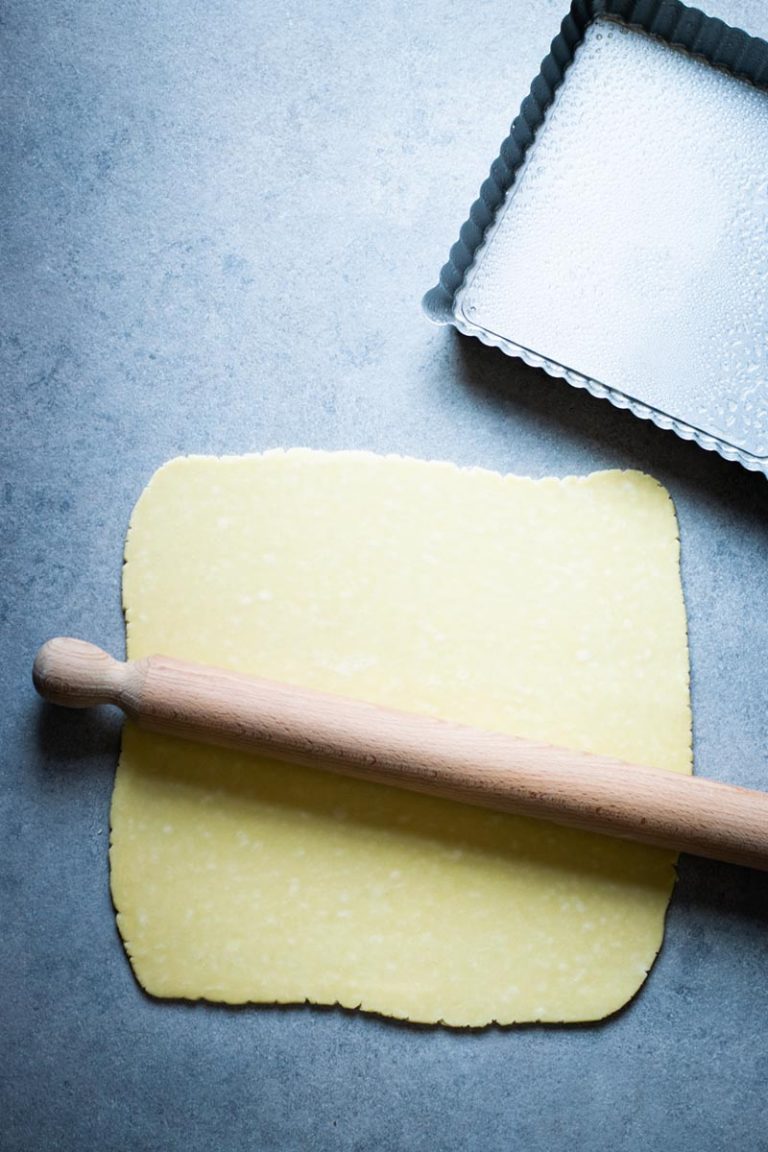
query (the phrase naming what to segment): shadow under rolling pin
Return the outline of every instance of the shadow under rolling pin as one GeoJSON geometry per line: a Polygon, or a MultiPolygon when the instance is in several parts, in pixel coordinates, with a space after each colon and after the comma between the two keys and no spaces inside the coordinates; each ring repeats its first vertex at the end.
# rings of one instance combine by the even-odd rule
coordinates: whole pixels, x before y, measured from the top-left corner
{"type": "Polygon", "coordinates": [[[52,703],[80,709],[106,703],[117,705],[143,729],[231,748],[487,808],[550,820],[565,825],[768,871],[768,794],[479,729],[159,655],[122,663],[92,644],[69,638],[56,638],[43,645],[34,661],[33,680],[39,693],[52,703]]]}

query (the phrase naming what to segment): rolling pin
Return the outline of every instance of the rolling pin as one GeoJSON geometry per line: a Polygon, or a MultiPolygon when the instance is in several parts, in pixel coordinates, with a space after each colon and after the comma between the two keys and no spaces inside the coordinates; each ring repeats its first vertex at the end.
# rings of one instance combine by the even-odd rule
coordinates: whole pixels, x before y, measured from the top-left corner
{"type": "Polygon", "coordinates": [[[69,638],[55,638],[43,645],[34,661],[33,680],[38,692],[51,703],[77,708],[114,703],[141,728],[173,736],[228,747],[500,811],[550,820],[565,825],[768,871],[768,794],[493,732],[157,655],[122,663],[92,644],[69,638]]]}

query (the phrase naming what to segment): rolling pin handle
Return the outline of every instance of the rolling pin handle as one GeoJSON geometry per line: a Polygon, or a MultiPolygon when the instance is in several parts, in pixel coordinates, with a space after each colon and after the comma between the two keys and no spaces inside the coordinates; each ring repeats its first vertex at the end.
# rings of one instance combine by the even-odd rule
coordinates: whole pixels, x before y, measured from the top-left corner
{"type": "Polygon", "coordinates": [[[33,665],[33,683],[39,694],[50,703],[71,708],[86,708],[105,703],[119,703],[128,668],[96,645],[69,637],[59,637],[50,640],[39,649],[33,665]]]}

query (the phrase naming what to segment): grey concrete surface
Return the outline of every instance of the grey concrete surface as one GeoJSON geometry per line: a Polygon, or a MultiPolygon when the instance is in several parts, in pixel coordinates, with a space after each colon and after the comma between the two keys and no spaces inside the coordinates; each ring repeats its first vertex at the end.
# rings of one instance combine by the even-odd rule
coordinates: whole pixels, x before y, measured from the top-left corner
{"type": "MultiPolygon", "coordinates": [[[[0,1147],[4,1152],[291,1149],[592,1149],[703,1152],[768,1149],[768,876],[684,858],[661,959],[629,1008],[601,1025],[455,1032],[414,1027],[340,1010],[243,1008],[151,1001],[135,985],[116,934],[107,886],[108,807],[119,736],[116,720],[48,711],[33,696],[29,673],[35,648],[51,634],[70,631],[123,651],[119,588],[122,543],[132,504],[156,466],[178,453],[235,453],[289,445],[395,451],[541,476],[620,466],[644,467],[667,484],[678,507],[690,631],[697,771],[757,787],[768,784],[766,692],[768,503],[767,482],[457,334],[429,327],[418,310],[565,10],[563,0],[465,2],[212,0],[184,5],[174,0],[7,0],[0,9],[2,115],[2,365],[0,538],[0,1147]]],[[[765,36],[768,20],[762,0],[721,1],[708,9],[765,36]]]]}

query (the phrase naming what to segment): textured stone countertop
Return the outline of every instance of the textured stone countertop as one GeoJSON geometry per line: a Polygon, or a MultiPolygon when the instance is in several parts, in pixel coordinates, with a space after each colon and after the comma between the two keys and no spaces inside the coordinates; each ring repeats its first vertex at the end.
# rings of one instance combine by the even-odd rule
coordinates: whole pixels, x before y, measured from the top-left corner
{"type": "MultiPolygon", "coordinates": [[[[106,0],[8,0],[2,16],[3,230],[0,599],[2,712],[0,811],[0,1150],[37,1150],[414,1149],[663,1149],[667,1152],[768,1149],[768,876],[683,858],[662,953],[641,994],[621,1013],[600,1025],[458,1031],[414,1027],[342,1010],[217,1007],[149,1000],[135,984],[118,939],[108,893],[108,810],[119,732],[93,717],[47,710],[31,692],[30,665],[38,643],[63,630],[123,652],[119,583],[124,534],[132,505],[155,467],[179,453],[238,453],[294,445],[404,453],[538,476],[617,467],[645,468],[668,486],[680,516],[683,579],[689,614],[696,766],[699,773],[763,788],[767,781],[768,485],[765,480],[423,318],[419,307],[564,13],[563,0],[472,3],[219,0],[194,5],[106,0]]],[[[708,10],[766,36],[768,20],[762,0],[712,0],[708,10]]]]}

